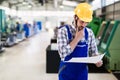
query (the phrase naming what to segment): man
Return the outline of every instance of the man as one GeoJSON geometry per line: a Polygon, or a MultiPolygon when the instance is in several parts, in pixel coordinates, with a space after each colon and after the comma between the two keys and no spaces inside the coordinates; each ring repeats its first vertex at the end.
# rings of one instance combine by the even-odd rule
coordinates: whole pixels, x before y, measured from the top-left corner
{"type": "MultiPolygon", "coordinates": [[[[89,29],[86,27],[88,23],[92,21],[92,16],[93,12],[90,5],[87,3],[81,3],[75,8],[74,12],[75,12],[74,18],[74,22],[72,26],[70,25],[66,25],[60,28],[58,32],[58,40],[57,38],[58,44],[58,48],[59,54],[61,58],[60,66],[59,71],[59,80],[88,80],[88,73],[87,64],[85,63],[67,63],[63,61],[67,61],[74,57],[85,57],[89,56],[90,53],[93,57],[94,56],[98,55],[98,52],[97,47],[95,42],[95,38],[93,33],[91,29],[89,29]]],[[[102,61],[100,61],[96,63],[97,68],[98,67],[102,66],[102,61]]]]}

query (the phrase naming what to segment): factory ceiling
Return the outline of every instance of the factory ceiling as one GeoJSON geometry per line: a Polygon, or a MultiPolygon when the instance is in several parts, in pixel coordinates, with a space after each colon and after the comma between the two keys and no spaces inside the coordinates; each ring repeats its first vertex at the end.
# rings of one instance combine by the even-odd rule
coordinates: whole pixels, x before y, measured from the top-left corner
{"type": "Polygon", "coordinates": [[[78,3],[83,2],[91,2],[94,0],[0,0],[0,6],[8,7],[12,9],[19,10],[72,10],[78,3]]]}

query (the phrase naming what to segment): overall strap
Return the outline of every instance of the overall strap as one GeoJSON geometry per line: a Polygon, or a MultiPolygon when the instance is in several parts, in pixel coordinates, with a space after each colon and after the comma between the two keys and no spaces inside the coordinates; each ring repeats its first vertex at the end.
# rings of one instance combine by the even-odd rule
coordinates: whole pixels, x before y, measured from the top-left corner
{"type": "Polygon", "coordinates": [[[68,25],[63,25],[65,26],[60,26],[59,29],[63,27],[66,27],[68,35],[69,42],[72,38],[72,36],[68,25]]]}
{"type": "Polygon", "coordinates": [[[68,39],[71,40],[72,38],[72,36],[68,25],[65,25],[65,26],[67,30],[68,35],[68,39]]]}
{"type": "Polygon", "coordinates": [[[86,27],[85,29],[85,40],[89,41],[88,40],[88,32],[86,27]]]}

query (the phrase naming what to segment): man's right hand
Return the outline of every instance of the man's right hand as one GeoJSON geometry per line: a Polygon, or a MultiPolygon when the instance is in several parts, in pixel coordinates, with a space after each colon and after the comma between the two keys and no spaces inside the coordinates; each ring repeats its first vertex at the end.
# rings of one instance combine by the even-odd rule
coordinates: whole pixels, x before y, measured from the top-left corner
{"type": "Polygon", "coordinates": [[[75,37],[70,43],[71,49],[73,51],[78,43],[84,36],[84,29],[80,30],[80,32],[77,28],[76,32],[75,37]]]}
{"type": "Polygon", "coordinates": [[[78,43],[84,36],[84,28],[83,28],[80,30],[77,28],[75,36],[75,38],[77,41],[78,43]]]}

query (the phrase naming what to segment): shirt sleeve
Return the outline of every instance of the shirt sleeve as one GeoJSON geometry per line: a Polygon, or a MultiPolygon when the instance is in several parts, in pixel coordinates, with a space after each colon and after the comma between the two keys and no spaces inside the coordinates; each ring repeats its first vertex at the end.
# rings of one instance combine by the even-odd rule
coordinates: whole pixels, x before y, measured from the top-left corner
{"type": "Polygon", "coordinates": [[[58,44],[58,51],[60,56],[63,61],[64,59],[64,58],[72,52],[71,48],[69,44],[68,39],[67,29],[65,27],[58,30],[58,32],[57,42],[58,44]]]}
{"type": "Polygon", "coordinates": [[[89,34],[90,32],[89,39],[90,43],[89,44],[89,55],[91,56],[98,55],[98,49],[96,43],[95,37],[93,31],[91,29],[90,31],[89,34]]]}

